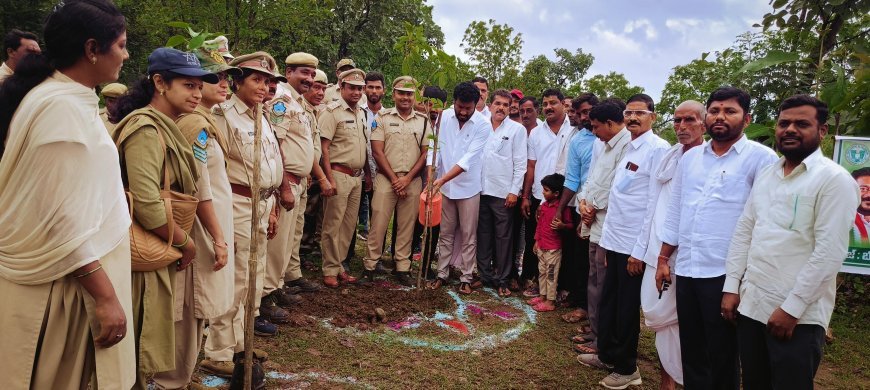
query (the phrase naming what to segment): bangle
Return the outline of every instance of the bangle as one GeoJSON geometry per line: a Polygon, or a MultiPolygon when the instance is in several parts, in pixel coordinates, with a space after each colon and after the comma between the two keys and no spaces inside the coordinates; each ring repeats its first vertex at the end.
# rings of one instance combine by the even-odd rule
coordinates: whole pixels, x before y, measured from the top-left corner
{"type": "Polygon", "coordinates": [[[102,265],[99,265],[99,266],[83,274],[79,275],[73,276],[74,279],[77,279],[85,277],[90,275],[96,272],[101,269],[102,269],[102,265]]]}
{"type": "Polygon", "coordinates": [[[188,244],[190,236],[189,235],[187,232],[184,232],[185,236],[185,238],[183,242],[179,244],[174,244],[173,242],[172,246],[176,248],[182,248],[188,244]]]}
{"type": "Polygon", "coordinates": [[[213,241],[213,245],[217,247],[224,248],[228,248],[228,245],[225,241],[220,243],[216,241],[213,241]]]}

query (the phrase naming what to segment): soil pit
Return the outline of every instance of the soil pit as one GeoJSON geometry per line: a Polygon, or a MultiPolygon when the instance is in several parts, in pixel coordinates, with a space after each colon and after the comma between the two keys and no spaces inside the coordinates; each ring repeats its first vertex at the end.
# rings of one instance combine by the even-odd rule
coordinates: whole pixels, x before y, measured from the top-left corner
{"type": "Polygon", "coordinates": [[[363,330],[368,329],[374,324],[392,321],[401,321],[413,315],[433,316],[436,312],[453,312],[456,308],[456,303],[443,288],[438,290],[408,290],[392,289],[376,285],[370,286],[345,286],[335,289],[324,289],[317,293],[306,295],[304,301],[292,309],[292,326],[312,326],[314,321],[306,321],[299,317],[312,316],[318,318],[331,318],[331,325],[342,328],[351,326],[363,330]]]}

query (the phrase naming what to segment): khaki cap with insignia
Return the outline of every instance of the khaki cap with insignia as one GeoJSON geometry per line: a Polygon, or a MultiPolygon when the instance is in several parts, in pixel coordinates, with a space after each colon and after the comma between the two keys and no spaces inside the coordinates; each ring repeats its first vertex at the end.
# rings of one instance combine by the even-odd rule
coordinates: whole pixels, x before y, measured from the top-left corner
{"type": "Polygon", "coordinates": [[[355,68],[341,73],[339,76],[340,83],[347,83],[352,85],[365,86],[365,72],[359,69],[355,68]]]}
{"type": "Polygon", "coordinates": [[[348,58],[344,58],[339,61],[336,66],[336,70],[338,70],[345,66],[350,66],[356,68],[356,66],[353,60],[348,58]]]}
{"type": "Polygon", "coordinates": [[[321,83],[325,85],[328,84],[328,79],[326,73],[319,69],[316,69],[315,72],[314,82],[316,82],[321,83]]]}
{"type": "Polygon", "coordinates": [[[417,83],[415,79],[410,76],[401,76],[396,78],[393,82],[393,90],[403,91],[410,92],[416,92],[417,83]]]}
{"type": "Polygon", "coordinates": [[[101,90],[100,94],[105,97],[115,98],[119,97],[123,95],[127,92],[128,88],[124,85],[119,83],[110,83],[101,90]]]}
{"type": "Polygon", "coordinates": [[[319,60],[314,56],[308,53],[302,52],[297,52],[289,55],[285,60],[285,65],[305,66],[310,67],[317,68],[319,64],[319,60]]]}
{"type": "Polygon", "coordinates": [[[287,79],[282,75],[276,72],[277,65],[273,57],[267,53],[262,51],[252,53],[237,57],[230,62],[230,65],[235,67],[257,71],[278,79],[283,82],[287,82],[287,79]]]}

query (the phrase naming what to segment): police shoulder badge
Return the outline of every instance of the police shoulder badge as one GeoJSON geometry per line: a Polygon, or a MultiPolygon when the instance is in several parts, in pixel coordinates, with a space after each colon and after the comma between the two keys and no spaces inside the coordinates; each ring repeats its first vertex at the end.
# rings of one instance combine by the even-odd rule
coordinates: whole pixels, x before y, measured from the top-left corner
{"type": "Polygon", "coordinates": [[[205,163],[207,159],[207,152],[206,147],[208,138],[208,134],[206,130],[202,129],[197,136],[196,140],[192,146],[194,157],[201,162],[205,163]]]}
{"type": "Polygon", "coordinates": [[[274,124],[278,124],[282,122],[284,118],[283,118],[287,111],[287,105],[282,101],[278,101],[274,103],[273,102],[270,112],[269,111],[270,117],[270,121],[274,124]]]}

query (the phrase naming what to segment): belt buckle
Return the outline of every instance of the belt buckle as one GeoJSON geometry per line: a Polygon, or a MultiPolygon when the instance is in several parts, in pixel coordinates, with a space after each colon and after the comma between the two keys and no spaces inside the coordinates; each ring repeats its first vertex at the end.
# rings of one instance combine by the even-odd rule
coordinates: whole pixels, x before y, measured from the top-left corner
{"type": "Polygon", "coordinates": [[[273,188],[266,189],[261,191],[261,200],[266,200],[271,197],[277,194],[278,194],[278,188],[276,187],[271,187],[273,188]]]}
{"type": "Polygon", "coordinates": [[[353,176],[361,176],[361,175],[363,171],[362,169],[356,169],[354,170],[353,171],[353,176]]]}

